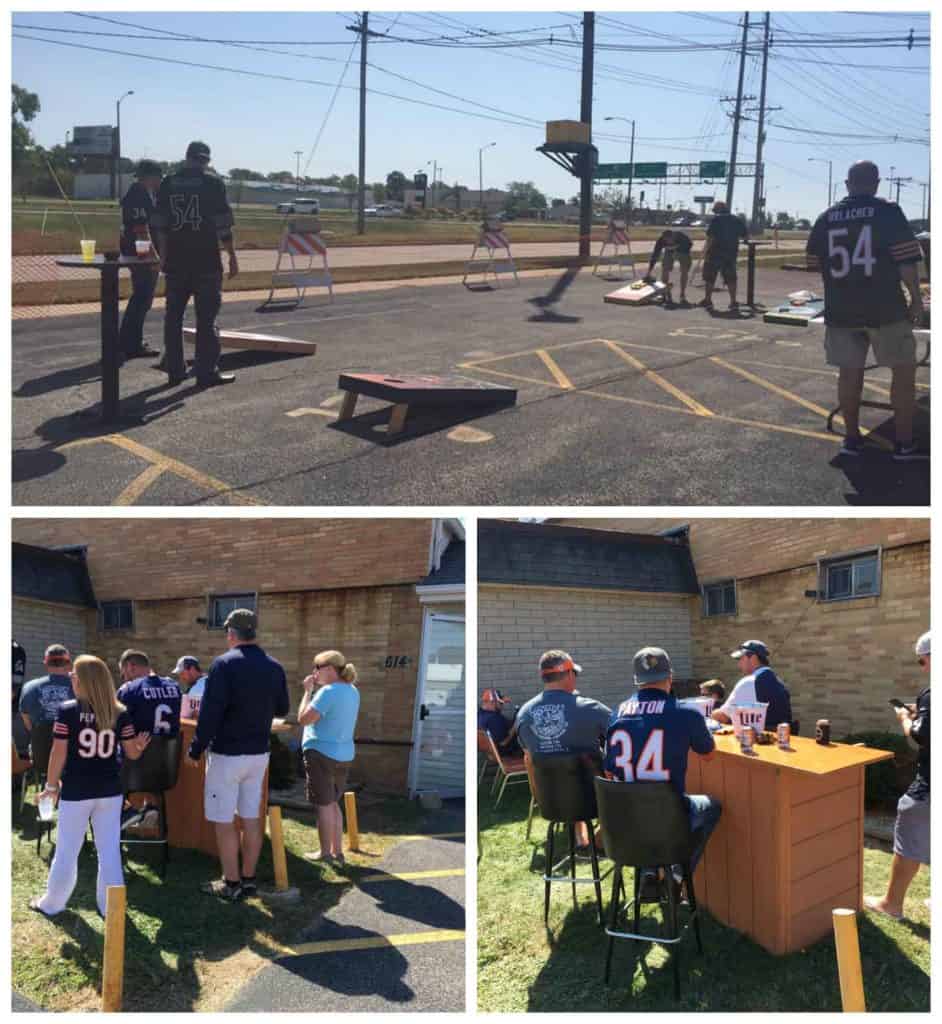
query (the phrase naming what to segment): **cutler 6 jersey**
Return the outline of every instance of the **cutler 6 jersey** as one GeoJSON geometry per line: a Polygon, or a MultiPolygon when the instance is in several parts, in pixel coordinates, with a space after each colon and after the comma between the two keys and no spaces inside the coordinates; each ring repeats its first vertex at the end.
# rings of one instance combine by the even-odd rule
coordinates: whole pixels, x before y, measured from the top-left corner
{"type": "Polygon", "coordinates": [[[839,327],[876,327],[898,322],[906,318],[907,306],[901,287],[899,265],[918,262],[922,257],[921,248],[899,206],[874,196],[848,196],[818,216],[807,243],[807,267],[821,273],[824,285],[826,324],[839,327]]]}
{"type": "Polygon", "coordinates": [[[182,694],[175,680],[152,674],[124,683],[117,691],[117,699],[127,708],[136,732],[145,732],[157,736],[174,736],[178,734],[181,714],[182,694]]]}
{"type": "Polygon", "coordinates": [[[67,756],[62,775],[60,799],[74,801],[94,799],[119,795],[123,792],[120,777],[119,749],[120,741],[132,739],[135,734],[130,716],[125,710],[119,713],[113,729],[98,729],[94,712],[75,699],[59,705],[53,730],[54,739],[67,741],[67,756]]]}

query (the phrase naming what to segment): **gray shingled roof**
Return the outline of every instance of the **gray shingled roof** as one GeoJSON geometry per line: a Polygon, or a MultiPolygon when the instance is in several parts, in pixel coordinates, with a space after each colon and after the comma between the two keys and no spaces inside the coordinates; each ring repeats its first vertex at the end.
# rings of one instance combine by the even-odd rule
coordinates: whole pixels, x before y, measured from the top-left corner
{"type": "Polygon", "coordinates": [[[478,574],[480,582],[697,594],[699,589],[689,547],[679,540],[655,536],[579,528],[480,519],[478,531],[478,574]]]}
{"type": "Polygon", "coordinates": [[[465,541],[452,540],[443,554],[440,567],[419,582],[420,586],[448,585],[450,586],[461,585],[465,583],[465,541]]]}
{"type": "Polygon", "coordinates": [[[12,590],[14,596],[94,608],[97,604],[84,557],[79,553],[57,551],[14,542],[12,548],[12,590]]]}

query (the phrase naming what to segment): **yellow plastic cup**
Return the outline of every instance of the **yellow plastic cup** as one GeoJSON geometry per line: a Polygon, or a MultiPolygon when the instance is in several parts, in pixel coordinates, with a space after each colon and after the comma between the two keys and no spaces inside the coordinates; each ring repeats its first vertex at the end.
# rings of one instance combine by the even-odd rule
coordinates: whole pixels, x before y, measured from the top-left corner
{"type": "Polygon", "coordinates": [[[89,263],[93,261],[95,254],[95,248],[96,242],[92,239],[82,239],[80,242],[82,257],[84,261],[89,263]]]}

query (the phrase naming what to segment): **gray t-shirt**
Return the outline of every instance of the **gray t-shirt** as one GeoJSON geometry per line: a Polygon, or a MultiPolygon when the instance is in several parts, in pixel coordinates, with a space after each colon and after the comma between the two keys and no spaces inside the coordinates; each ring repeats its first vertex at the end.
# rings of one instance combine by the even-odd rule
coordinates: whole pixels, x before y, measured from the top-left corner
{"type": "Polygon", "coordinates": [[[560,690],[545,690],[523,705],[517,716],[517,728],[521,746],[534,755],[599,753],[601,739],[605,735],[611,715],[611,709],[597,701],[560,690]]]}
{"type": "Polygon", "coordinates": [[[28,715],[32,723],[43,721],[54,722],[58,708],[63,702],[75,699],[69,674],[51,674],[28,682],[22,687],[19,703],[19,711],[28,715]]]}

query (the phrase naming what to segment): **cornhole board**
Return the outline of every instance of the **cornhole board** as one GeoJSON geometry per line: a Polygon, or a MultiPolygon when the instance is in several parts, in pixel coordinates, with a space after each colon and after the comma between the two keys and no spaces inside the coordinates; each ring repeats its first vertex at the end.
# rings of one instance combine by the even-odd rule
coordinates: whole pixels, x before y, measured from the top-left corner
{"type": "MultiPolygon", "coordinates": [[[[289,354],[306,355],[316,354],[317,346],[315,342],[289,338],[283,336],[259,333],[224,330],[218,332],[221,346],[228,349],[251,351],[265,351],[289,354]]],[[[186,340],[191,344],[195,343],[196,328],[185,327],[183,332],[186,340]]]]}
{"type": "Polygon", "coordinates": [[[647,282],[640,280],[616,290],[604,296],[604,302],[609,303],[627,305],[636,305],[649,304],[666,297],[669,288],[661,281],[647,282]]]}
{"type": "Polygon", "coordinates": [[[824,299],[820,299],[800,304],[785,303],[763,314],[763,322],[768,323],[796,326],[807,326],[824,323],[824,299]]]}
{"type": "Polygon", "coordinates": [[[512,405],[516,403],[517,393],[516,389],[462,376],[366,373],[341,373],[337,387],[346,393],[336,423],[351,419],[360,394],[387,401],[393,404],[388,430],[389,436],[403,431],[409,410],[415,406],[431,407],[465,405],[469,406],[512,405]]]}

